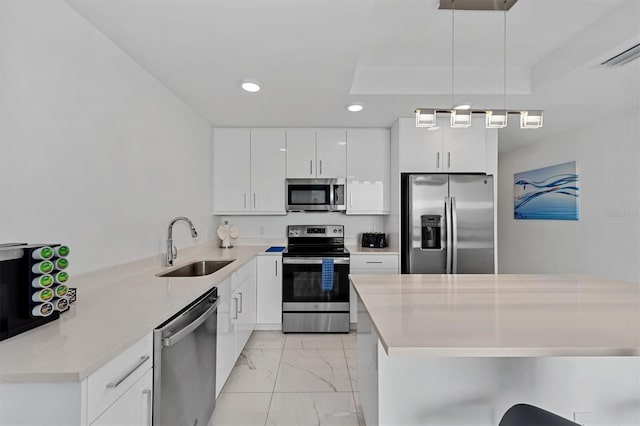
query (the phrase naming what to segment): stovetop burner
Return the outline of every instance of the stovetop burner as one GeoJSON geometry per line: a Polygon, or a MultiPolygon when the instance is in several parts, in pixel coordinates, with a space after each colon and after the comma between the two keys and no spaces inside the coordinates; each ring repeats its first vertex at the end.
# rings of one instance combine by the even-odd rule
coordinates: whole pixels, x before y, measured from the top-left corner
{"type": "Polygon", "coordinates": [[[345,257],[350,255],[348,250],[344,248],[344,227],[341,225],[290,225],[287,230],[288,240],[288,247],[283,253],[284,257],[321,256],[336,256],[345,257]]]}

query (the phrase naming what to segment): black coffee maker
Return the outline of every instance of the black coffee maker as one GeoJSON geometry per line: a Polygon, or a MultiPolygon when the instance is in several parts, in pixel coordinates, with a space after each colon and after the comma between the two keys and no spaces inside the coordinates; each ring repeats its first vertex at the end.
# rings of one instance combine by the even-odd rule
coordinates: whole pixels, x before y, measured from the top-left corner
{"type": "Polygon", "coordinates": [[[68,309],[68,300],[66,299],[68,274],[65,270],[68,265],[67,256],[69,251],[68,247],[57,244],[44,245],[40,244],[13,243],[0,245],[0,341],[4,340],[58,319],[61,311],[68,309]]]}

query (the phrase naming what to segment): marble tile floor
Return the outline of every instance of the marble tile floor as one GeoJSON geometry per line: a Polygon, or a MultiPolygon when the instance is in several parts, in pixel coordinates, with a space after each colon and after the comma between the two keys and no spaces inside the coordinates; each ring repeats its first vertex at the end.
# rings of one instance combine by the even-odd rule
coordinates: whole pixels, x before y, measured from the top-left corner
{"type": "Polygon", "coordinates": [[[284,334],[278,331],[254,331],[218,398],[210,426],[263,425],[275,426],[302,425],[327,425],[364,426],[358,394],[358,386],[356,374],[356,333],[344,334],[284,334]]]}

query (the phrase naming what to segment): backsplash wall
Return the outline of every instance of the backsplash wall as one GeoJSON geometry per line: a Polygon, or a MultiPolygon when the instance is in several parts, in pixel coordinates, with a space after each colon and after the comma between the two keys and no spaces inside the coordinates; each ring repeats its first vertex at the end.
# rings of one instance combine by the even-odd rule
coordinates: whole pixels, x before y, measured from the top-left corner
{"type": "Polygon", "coordinates": [[[345,239],[352,244],[360,241],[360,233],[365,232],[383,232],[383,216],[349,216],[343,213],[329,212],[324,213],[302,212],[293,212],[282,216],[214,216],[215,228],[226,220],[238,226],[240,231],[239,243],[263,240],[267,243],[282,243],[286,243],[286,231],[287,225],[309,224],[328,225],[345,225],[345,239]]]}

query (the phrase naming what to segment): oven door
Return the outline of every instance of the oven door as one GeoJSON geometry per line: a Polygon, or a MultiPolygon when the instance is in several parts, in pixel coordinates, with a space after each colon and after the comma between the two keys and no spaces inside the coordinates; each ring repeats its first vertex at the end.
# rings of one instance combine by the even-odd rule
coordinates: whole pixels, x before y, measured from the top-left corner
{"type": "Polygon", "coordinates": [[[316,305],[322,309],[320,304],[325,303],[337,304],[339,302],[346,305],[348,311],[349,297],[349,257],[334,257],[333,289],[326,291],[322,289],[322,257],[284,257],[283,262],[283,310],[303,310],[305,305],[316,305]]]}

